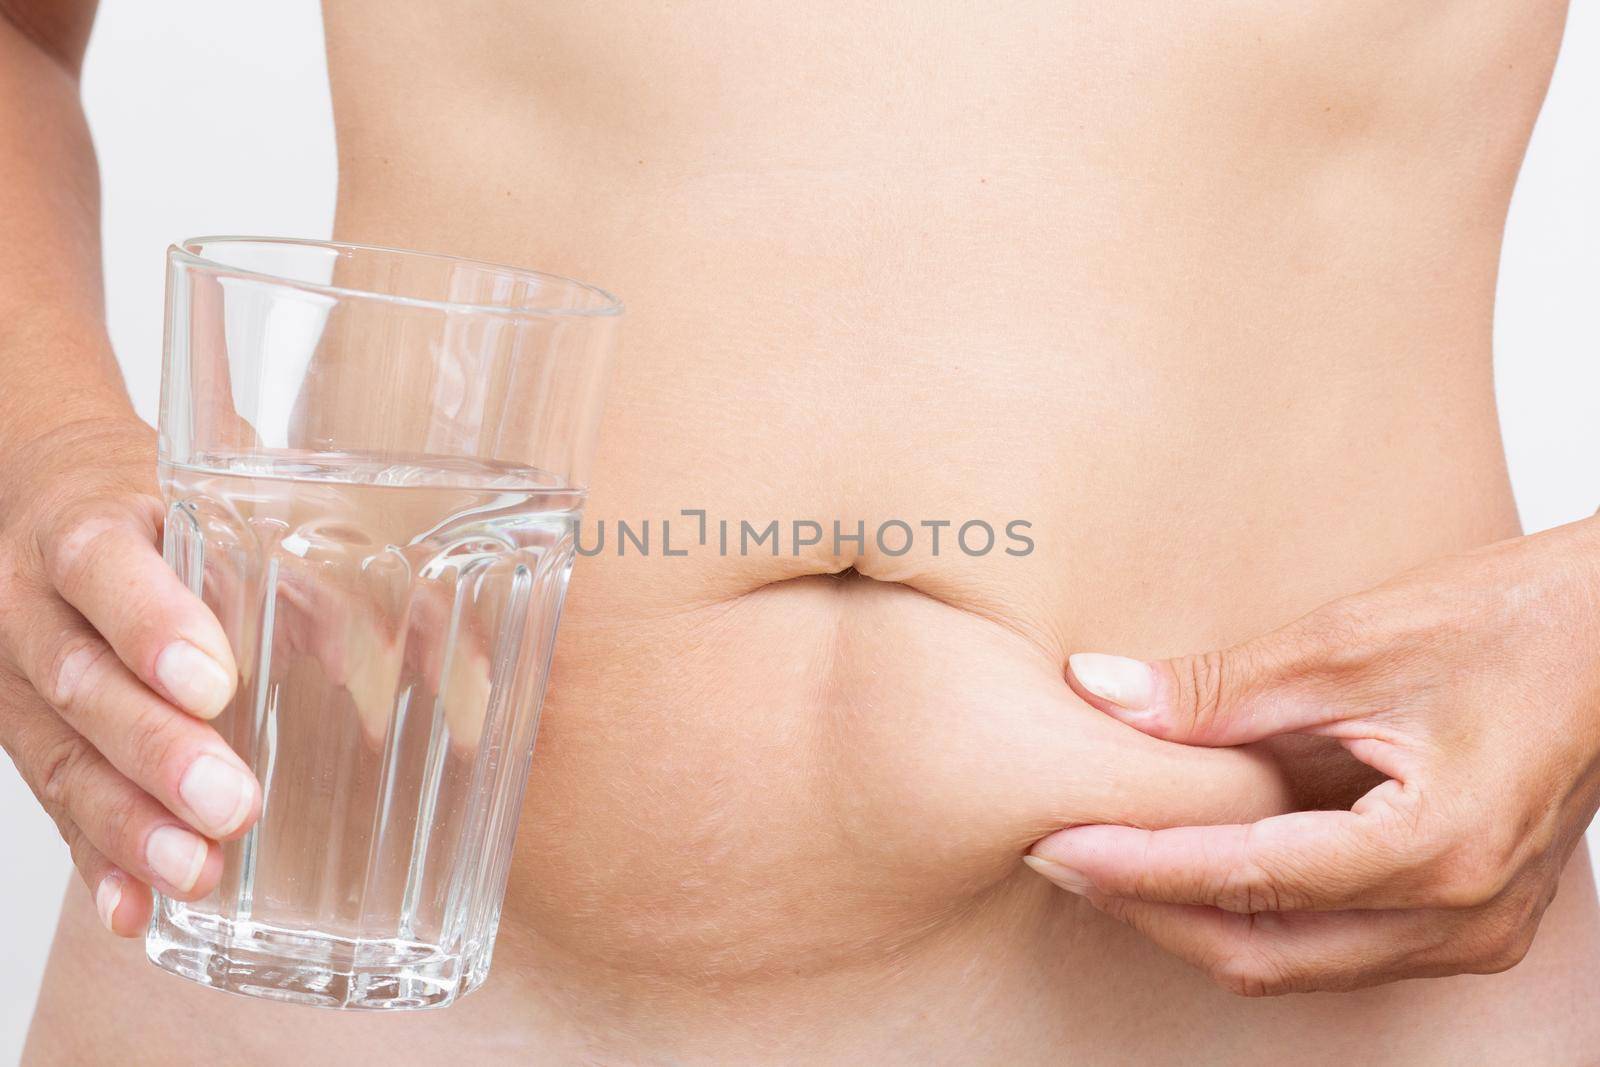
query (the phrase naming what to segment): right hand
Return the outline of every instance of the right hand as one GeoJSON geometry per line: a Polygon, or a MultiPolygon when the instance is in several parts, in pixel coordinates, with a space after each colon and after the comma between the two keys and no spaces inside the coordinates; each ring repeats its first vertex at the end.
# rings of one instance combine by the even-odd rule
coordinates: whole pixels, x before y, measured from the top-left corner
{"type": "Polygon", "coordinates": [[[259,816],[261,789],[244,763],[206,722],[229,705],[238,673],[224,631],[210,610],[168,569],[159,548],[164,509],[156,482],[155,433],[131,414],[71,423],[7,450],[0,475],[0,741],[57,825],[107,927],[120,936],[138,936],[149,920],[150,888],[187,902],[209,894],[222,876],[219,842],[241,836],[259,816]]]}

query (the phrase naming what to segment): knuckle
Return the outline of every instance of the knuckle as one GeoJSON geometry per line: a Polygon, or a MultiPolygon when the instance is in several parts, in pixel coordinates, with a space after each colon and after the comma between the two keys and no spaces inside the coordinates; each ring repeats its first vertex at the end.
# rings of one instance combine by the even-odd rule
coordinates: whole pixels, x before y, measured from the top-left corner
{"type": "Polygon", "coordinates": [[[1197,734],[1202,734],[1209,726],[1217,721],[1224,706],[1231,674],[1228,669],[1227,656],[1222,652],[1214,651],[1187,657],[1183,662],[1177,678],[1181,694],[1180,707],[1187,709],[1192,717],[1191,728],[1197,734]]]}
{"type": "Polygon", "coordinates": [[[68,714],[76,713],[84,707],[110,653],[110,648],[96,635],[89,633],[74,633],[63,636],[45,656],[43,697],[58,711],[68,714]]]}
{"type": "Polygon", "coordinates": [[[142,808],[136,796],[127,790],[118,790],[107,798],[101,818],[102,839],[111,847],[122,850],[127,855],[137,854],[137,843],[141,838],[139,825],[142,808]]]}
{"type": "Polygon", "coordinates": [[[1520,855],[1531,857],[1539,857],[1546,856],[1557,848],[1561,839],[1559,809],[1553,809],[1542,818],[1538,819],[1521,834],[1515,836],[1506,851],[1509,861],[1520,855]]]}
{"type": "Polygon", "coordinates": [[[143,708],[128,719],[123,727],[123,744],[130,758],[135,778],[142,783],[153,783],[165,769],[173,766],[181,740],[174,715],[163,707],[143,708]]]}
{"type": "Polygon", "coordinates": [[[1393,617],[1369,596],[1345,598],[1325,605],[1287,627],[1273,649],[1280,670],[1302,674],[1321,685],[1346,688],[1345,698],[1391,682],[1400,646],[1393,617]]]}
{"type": "Polygon", "coordinates": [[[1252,915],[1263,912],[1273,912],[1283,910],[1283,895],[1277,883],[1258,867],[1251,865],[1229,873],[1226,879],[1217,889],[1215,896],[1215,905],[1226,911],[1252,915]]]}
{"type": "Polygon", "coordinates": [[[78,783],[85,765],[91,758],[94,749],[82,737],[74,735],[46,749],[35,768],[36,780],[36,791],[42,803],[49,809],[59,812],[71,811],[77,793],[78,783]]]}
{"type": "Polygon", "coordinates": [[[1499,973],[1518,965],[1530,951],[1545,910],[1551,898],[1551,885],[1526,886],[1505,896],[1501,903],[1483,913],[1476,921],[1476,936],[1463,939],[1476,950],[1468,952],[1470,970],[1476,973],[1499,973]]]}
{"type": "Polygon", "coordinates": [[[1324,605],[1306,618],[1302,637],[1324,655],[1341,650],[1357,650],[1356,662],[1365,661],[1365,648],[1378,632],[1391,629],[1371,605],[1358,598],[1347,598],[1324,605]]]}
{"type": "Polygon", "coordinates": [[[1467,910],[1485,907],[1499,897],[1510,883],[1509,870],[1501,857],[1493,850],[1474,845],[1455,849],[1442,863],[1437,881],[1428,895],[1431,906],[1449,910],[1467,910]]]}
{"type": "Polygon", "coordinates": [[[118,519],[103,507],[93,505],[73,510],[45,534],[40,546],[47,578],[56,588],[66,591],[79,585],[92,568],[97,554],[108,535],[120,525],[118,519]]]}
{"type": "Polygon", "coordinates": [[[1534,938],[1532,930],[1519,927],[1489,939],[1483,949],[1479,951],[1470,969],[1472,973],[1493,974],[1509,970],[1521,963],[1530,951],[1534,938]]]}
{"type": "Polygon", "coordinates": [[[1434,888],[1427,901],[1430,906],[1446,910],[1470,910],[1483,907],[1493,901],[1503,887],[1499,884],[1498,880],[1485,876],[1474,876],[1455,879],[1442,883],[1434,888]]]}
{"type": "Polygon", "coordinates": [[[1258,953],[1249,951],[1233,951],[1219,955],[1205,969],[1206,976],[1215,984],[1237,996],[1248,998],[1275,996],[1289,991],[1291,987],[1287,974],[1258,953]]]}
{"type": "Polygon", "coordinates": [[[66,843],[70,851],[76,856],[77,840],[81,837],[81,833],[72,817],[61,807],[55,803],[46,799],[41,787],[38,793],[41,808],[50,818],[62,840],[66,843]]]}

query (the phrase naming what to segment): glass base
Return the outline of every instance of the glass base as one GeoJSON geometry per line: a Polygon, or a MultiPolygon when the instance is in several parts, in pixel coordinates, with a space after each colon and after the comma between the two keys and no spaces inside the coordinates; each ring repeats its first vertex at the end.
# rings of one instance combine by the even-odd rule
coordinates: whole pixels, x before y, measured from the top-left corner
{"type": "Polygon", "coordinates": [[[396,939],[357,939],[193,912],[181,903],[160,899],[145,940],[147,958],[163,970],[203,985],[246,996],[347,1010],[395,1010],[443,1007],[479,987],[488,966],[464,967],[462,955],[445,953],[434,946],[396,939]]]}

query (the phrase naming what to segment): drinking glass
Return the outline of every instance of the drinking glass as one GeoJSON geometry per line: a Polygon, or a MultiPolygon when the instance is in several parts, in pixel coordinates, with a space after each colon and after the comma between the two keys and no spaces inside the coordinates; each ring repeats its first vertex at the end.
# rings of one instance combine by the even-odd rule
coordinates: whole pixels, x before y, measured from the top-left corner
{"type": "Polygon", "coordinates": [[[259,777],[264,793],[260,819],[244,838],[225,845],[223,882],[206,898],[190,904],[158,896],[145,947],[157,966],[206,985],[255,996],[345,1008],[382,1009],[444,1005],[479,986],[488,972],[542,696],[569,571],[621,305],[602,289],[546,274],[443,256],[329,242],[207,236],[170,248],[159,458],[166,560],[223,624],[238,667],[237,695],[213,724],[259,777]]]}

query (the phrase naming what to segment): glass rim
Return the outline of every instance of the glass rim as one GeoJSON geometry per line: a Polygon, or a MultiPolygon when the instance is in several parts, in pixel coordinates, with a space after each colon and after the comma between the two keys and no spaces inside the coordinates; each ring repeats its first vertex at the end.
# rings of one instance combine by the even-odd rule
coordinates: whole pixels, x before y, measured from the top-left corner
{"type": "Polygon", "coordinates": [[[189,237],[168,247],[168,257],[193,267],[336,298],[372,300],[455,313],[486,314],[520,318],[555,317],[603,318],[620,316],[625,308],[620,299],[605,289],[576,279],[538,270],[485,261],[457,255],[343,241],[305,238],[219,234],[189,237]],[[237,266],[205,255],[195,249],[210,244],[261,244],[304,247],[368,253],[463,264],[578,289],[599,298],[600,303],[592,307],[569,308],[534,305],[502,305],[419,297],[315,282],[257,269],[237,266]]]}

